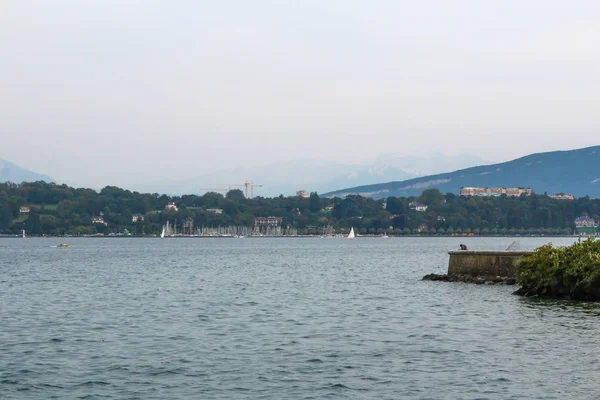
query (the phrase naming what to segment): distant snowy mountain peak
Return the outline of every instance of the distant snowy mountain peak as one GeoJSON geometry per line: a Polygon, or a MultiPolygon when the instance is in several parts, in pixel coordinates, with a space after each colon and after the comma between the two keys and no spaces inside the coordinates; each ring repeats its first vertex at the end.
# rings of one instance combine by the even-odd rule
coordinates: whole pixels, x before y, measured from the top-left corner
{"type": "Polygon", "coordinates": [[[252,166],[211,172],[193,178],[177,181],[168,180],[141,184],[137,182],[131,186],[133,190],[175,194],[205,193],[201,188],[216,188],[223,184],[250,181],[263,185],[255,190],[255,195],[269,197],[282,195],[292,195],[301,189],[311,192],[323,193],[347,187],[373,184],[383,182],[405,180],[436,173],[449,171],[481,164],[488,164],[483,160],[469,155],[461,156],[447,156],[438,154],[434,157],[406,156],[380,156],[373,162],[360,165],[349,165],[323,160],[303,158],[259,166],[252,166]]]}

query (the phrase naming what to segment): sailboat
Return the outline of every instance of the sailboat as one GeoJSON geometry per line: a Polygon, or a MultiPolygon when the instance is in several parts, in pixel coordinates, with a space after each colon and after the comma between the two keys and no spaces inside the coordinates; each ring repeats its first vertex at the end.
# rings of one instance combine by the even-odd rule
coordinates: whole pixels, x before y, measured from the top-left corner
{"type": "Polygon", "coordinates": [[[22,233],[22,237],[25,238],[26,238],[26,232],[23,228],[22,233]]]}
{"type": "Polygon", "coordinates": [[[350,232],[347,237],[349,239],[353,239],[355,238],[355,234],[352,226],[350,232]]]}
{"type": "Polygon", "coordinates": [[[164,238],[165,237],[166,229],[164,225],[163,226],[162,231],[160,235],[160,238],[164,238]]]}

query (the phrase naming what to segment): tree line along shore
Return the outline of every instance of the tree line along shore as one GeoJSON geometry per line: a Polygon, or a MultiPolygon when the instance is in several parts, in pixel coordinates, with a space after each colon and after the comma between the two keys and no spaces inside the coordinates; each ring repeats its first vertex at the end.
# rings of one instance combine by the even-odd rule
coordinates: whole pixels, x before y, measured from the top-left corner
{"type": "Polygon", "coordinates": [[[462,196],[433,189],[425,189],[419,197],[390,197],[378,200],[353,194],[344,198],[324,198],[313,192],[308,197],[283,195],[272,198],[257,197],[249,199],[239,189],[231,190],[224,195],[212,192],[201,195],[168,196],[155,193],[140,193],[112,186],[103,187],[100,191],[42,182],[26,183],[0,183],[0,234],[20,234],[24,229],[30,235],[106,235],[127,232],[139,236],[159,234],[167,223],[178,233],[193,233],[208,227],[236,227],[251,232],[263,227],[280,228],[278,232],[293,232],[299,235],[340,234],[347,233],[352,226],[358,234],[367,235],[511,235],[547,235],[598,234],[598,221],[600,217],[600,199],[585,197],[571,200],[555,199],[543,194],[522,195],[518,197],[500,196],[496,197],[462,196]]]}

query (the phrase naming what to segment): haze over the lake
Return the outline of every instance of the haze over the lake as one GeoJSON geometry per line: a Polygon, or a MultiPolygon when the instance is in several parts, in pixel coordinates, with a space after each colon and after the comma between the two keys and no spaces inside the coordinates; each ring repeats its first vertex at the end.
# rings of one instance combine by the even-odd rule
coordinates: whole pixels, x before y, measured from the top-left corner
{"type": "Polygon", "coordinates": [[[28,168],[77,185],[91,186],[167,178],[187,178],[218,169],[310,157],[352,163],[373,159],[382,154],[429,154],[436,151],[452,154],[467,152],[491,160],[507,160],[531,153],[596,145],[600,123],[600,1],[569,1],[538,0],[468,1],[265,1],[3,0],[0,15],[0,156],[28,168]]]}

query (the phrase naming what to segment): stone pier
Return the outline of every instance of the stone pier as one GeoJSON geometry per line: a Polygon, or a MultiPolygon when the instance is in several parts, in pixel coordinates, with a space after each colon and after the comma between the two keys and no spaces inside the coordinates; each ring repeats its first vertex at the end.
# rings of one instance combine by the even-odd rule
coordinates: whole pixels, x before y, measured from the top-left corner
{"type": "Polygon", "coordinates": [[[511,278],[515,278],[515,268],[521,257],[531,255],[534,251],[512,251],[508,250],[504,251],[481,251],[459,250],[449,252],[448,276],[496,277],[511,278]]]}

